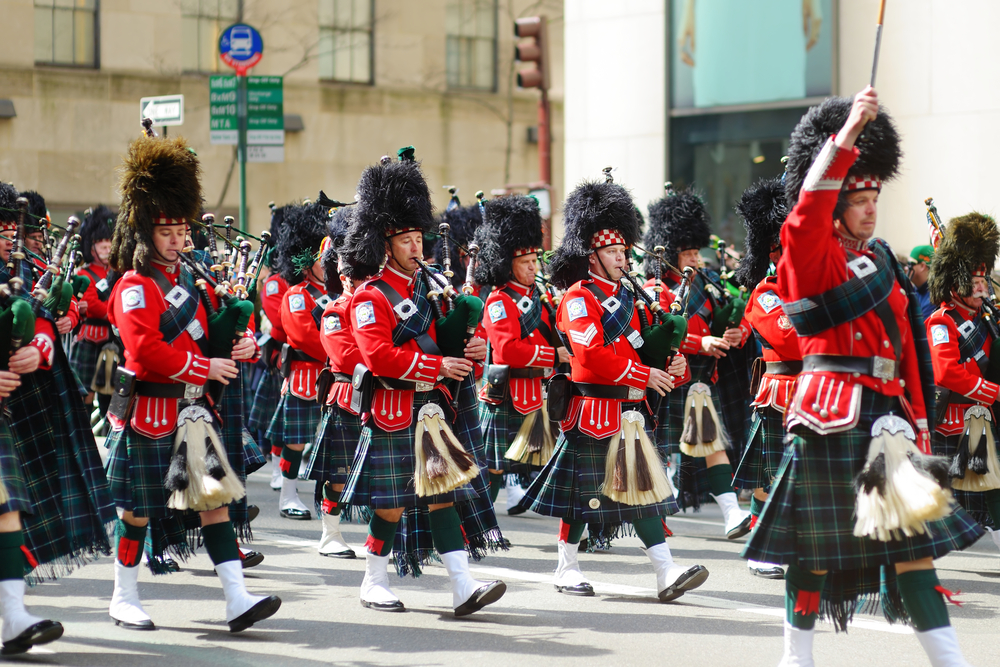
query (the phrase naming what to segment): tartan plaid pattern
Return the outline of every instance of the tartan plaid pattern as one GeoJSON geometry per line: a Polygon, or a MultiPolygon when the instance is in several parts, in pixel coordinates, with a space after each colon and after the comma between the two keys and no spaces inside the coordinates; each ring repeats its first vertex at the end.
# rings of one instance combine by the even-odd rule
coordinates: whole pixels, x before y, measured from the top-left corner
{"type": "Polygon", "coordinates": [[[853,536],[855,500],[853,481],[864,465],[870,441],[871,426],[875,419],[890,412],[901,414],[898,400],[864,389],[858,426],[850,431],[822,436],[802,427],[794,427],[793,436],[786,449],[768,501],[753,532],[742,553],[742,557],[766,562],[793,563],[807,570],[861,570],[928,557],[939,558],[952,550],[963,549],[976,541],[984,532],[965,511],[958,506],[949,517],[929,524],[929,534],[885,542],[853,536]]]}
{"type": "Polygon", "coordinates": [[[752,423],[746,446],[734,476],[734,487],[744,489],[769,488],[780,466],[784,449],[784,440],[783,415],[770,407],[754,409],[752,423]]]}
{"type": "Polygon", "coordinates": [[[0,515],[10,512],[16,511],[29,514],[33,513],[33,507],[19,459],[16,453],[12,432],[6,418],[0,417],[0,483],[7,492],[9,498],[6,503],[0,504],[0,515]]]}
{"type": "Polygon", "coordinates": [[[509,396],[500,405],[491,405],[481,401],[479,408],[479,415],[487,465],[490,470],[497,470],[507,474],[516,474],[526,482],[531,471],[540,468],[506,459],[504,455],[514,440],[526,417],[516,411],[509,396]]]}
{"type": "Polygon", "coordinates": [[[260,379],[256,387],[246,426],[253,432],[264,432],[268,430],[275,413],[275,407],[280,404],[282,379],[276,373],[265,372],[260,379]]]}
{"type": "MultiPolygon", "coordinates": [[[[603,310],[601,320],[603,332],[604,345],[608,346],[627,331],[630,327],[635,304],[635,297],[631,290],[626,288],[619,288],[614,296],[619,302],[619,307],[613,311],[603,310]]],[[[603,304],[607,299],[601,289],[593,283],[585,283],[584,286],[589,290],[599,303],[603,304]]]]}
{"type": "Polygon", "coordinates": [[[101,348],[105,344],[84,340],[77,340],[72,348],[70,359],[70,365],[75,376],[87,389],[87,393],[91,392],[89,388],[95,374],[101,348]]]}
{"type": "MultiPolygon", "coordinates": [[[[221,426],[218,430],[230,464],[244,486],[248,475],[264,466],[267,460],[255,441],[243,425],[243,383],[247,370],[252,368],[245,364],[238,364],[239,376],[223,387],[220,399],[216,407],[221,426]]],[[[252,541],[252,533],[247,513],[247,496],[229,504],[230,518],[237,533],[242,541],[252,541]]]]}
{"type": "MultiPolygon", "coordinates": [[[[954,489],[952,493],[958,503],[981,527],[993,529],[1000,528],[995,525],[988,511],[983,492],[972,492],[954,489]]],[[[932,450],[935,455],[947,457],[949,460],[953,459],[958,449],[962,434],[957,434],[950,436],[946,436],[935,431],[932,435],[932,450]]],[[[991,421],[991,426],[996,437],[996,425],[991,421]]]]}
{"type": "Polygon", "coordinates": [[[314,442],[321,417],[321,406],[314,401],[307,401],[294,396],[290,393],[285,393],[281,398],[267,431],[265,437],[273,443],[306,444],[314,442]]]}
{"type": "Polygon", "coordinates": [[[750,367],[752,356],[756,356],[756,349],[751,339],[742,348],[730,349],[725,357],[718,359],[719,380],[713,387],[713,394],[718,392],[717,406],[721,406],[719,413],[736,452],[742,452],[750,426],[751,411],[750,404],[750,367]]]}
{"type": "MultiPolygon", "coordinates": [[[[599,489],[605,479],[605,465],[610,439],[597,439],[583,433],[575,427],[560,435],[553,456],[525,492],[525,496],[519,504],[542,515],[579,520],[592,524],[605,524],[605,529],[638,519],[671,515],[679,511],[675,499],[670,497],[658,503],[640,506],[631,506],[615,502],[600,494],[599,489]],[[590,505],[595,498],[601,504],[596,509],[590,505]]],[[[622,404],[622,410],[639,409],[642,404],[622,404]]],[[[662,459],[666,457],[665,447],[661,445],[656,447],[662,459]]]]}
{"type": "Polygon", "coordinates": [[[315,446],[311,448],[305,471],[306,478],[319,482],[318,489],[325,483],[344,484],[347,480],[361,434],[360,418],[344,410],[339,405],[324,408],[316,438],[315,446]]]}
{"type": "Polygon", "coordinates": [[[77,391],[77,385],[61,343],[56,340],[53,369],[22,376],[22,385],[8,400],[12,441],[32,506],[32,514],[22,516],[26,546],[40,565],[25,576],[29,584],[54,579],[111,552],[109,533],[116,517],[94,437],[90,429],[90,419],[77,391]]]}

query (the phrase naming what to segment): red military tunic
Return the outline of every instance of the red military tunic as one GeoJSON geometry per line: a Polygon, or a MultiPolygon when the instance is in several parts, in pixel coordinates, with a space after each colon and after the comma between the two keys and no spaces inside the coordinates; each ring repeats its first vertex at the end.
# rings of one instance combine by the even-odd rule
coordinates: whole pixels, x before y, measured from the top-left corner
{"type": "MultiPolygon", "coordinates": [[[[414,339],[397,348],[392,342],[392,331],[400,320],[387,299],[369,280],[357,291],[351,301],[352,321],[359,349],[365,364],[376,377],[392,378],[421,383],[429,390],[437,383],[444,357],[424,353],[414,339]]],[[[387,389],[376,382],[371,409],[371,417],[381,430],[392,432],[408,428],[412,425],[414,391],[387,389]]],[[[386,282],[403,298],[412,297],[416,274],[411,278],[387,265],[377,279],[386,282]]],[[[436,339],[436,324],[432,321],[427,334],[436,339]]]]}
{"type": "MultiPolygon", "coordinates": [[[[985,379],[975,358],[962,358],[959,347],[960,333],[950,312],[957,313],[963,323],[972,322],[977,313],[960,303],[953,301],[945,304],[928,318],[925,323],[934,371],[935,383],[955,395],[967,397],[966,401],[949,404],[944,420],[936,425],[936,431],[944,435],[955,435],[963,432],[965,411],[973,405],[982,405],[988,408],[997,400],[1000,393],[1000,385],[985,379]]],[[[988,334],[981,348],[987,361],[993,340],[988,334]]]]}
{"type": "MultiPolygon", "coordinates": [[[[329,368],[334,372],[351,376],[357,364],[363,361],[355,336],[350,315],[353,293],[344,292],[341,296],[327,305],[323,313],[321,339],[321,343],[327,355],[329,368]]],[[[350,408],[351,390],[351,382],[334,382],[325,401],[327,405],[336,405],[348,412],[355,414],[350,408]]]]}
{"type": "Polygon", "coordinates": [[[320,372],[326,363],[326,352],[321,342],[320,332],[312,315],[316,302],[306,285],[311,285],[325,296],[325,286],[316,282],[305,281],[289,288],[283,297],[280,314],[280,322],[288,343],[293,348],[311,357],[314,361],[292,360],[290,376],[286,380],[282,390],[298,398],[311,401],[316,399],[316,382],[320,372]]]}
{"type": "MultiPolygon", "coordinates": [[[[569,288],[563,296],[557,314],[557,325],[570,339],[573,353],[570,362],[573,381],[580,383],[623,386],[633,389],[631,402],[645,399],[645,392],[651,368],[641,363],[638,353],[626,338],[628,331],[608,345],[604,346],[602,319],[604,307],[585,285],[594,284],[607,297],[617,295],[623,286],[591,274],[591,279],[578,282],[569,288]]],[[[614,399],[602,399],[574,396],[570,403],[566,418],[560,425],[565,432],[578,425],[581,432],[598,439],[609,438],[621,429],[621,403],[629,401],[614,399]]],[[[634,309],[630,325],[637,332],[640,328],[638,311],[634,309]]]]}
{"type": "Polygon", "coordinates": [[[280,343],[286,343],[287,339],[281,321],[281,309],[284,296],[289,287],[286,281],[277,273],[271,275],[263,281],[261,296],[261,306],[271,325],[270,337],[280,343]]]}
{"type": "Polygon", "coordinates": [[[86,317],[87,321],[82,326],[77,334],[77,339],[97,343],[103,343],[110,338],[110,326],[107,322],[110,299],[102,301],[99,296],[99,283],[107,280],[108,267],[95,262],[80,269],[77,273],[90,277],[90,283],[82,296],[82,301],[87,304],[86,317]],[[100,324],[101,319],[106,324],[100,324]]]}
{"type": "MultiPolygon", "coordinates": [[[[201,387],[208,381],[209,359],[204,356],[190,331],[197,328],[192,324],[171,343],[166,343],[160,330],[160,316],[169,309],[165,295],[152,277],[145,277],[130,269],[117,283],[109,301],[108,318],[119,332],[125,349],[125,367],[135,373],[137,380],[161,383],[184,383],[201,387]]],[[[136,432],[154,439],[166,436],[176,429],[179,398],[155,398],[138,395],[136,399],[130,423],[136,432]]],[[[154,263],[151,269],[163,274],[171,285],[177,285],[179,265],[164,266],[154,263]]],[[[207,314],[197,294],[189,294],[187,298],[199,299],[195,321],[203,333],[208,331],[207,314]]]]}
{"type": "MultiPolygon", "coordinates": [[[[841,237],[833,227],[833,215],[843,181],[860,152],[839,149],[831,138],[811,168],[797,202],[781,230],[782,257],[778,265],[778,282],[785,287],[786,300],[797,300],[817,295],[844,283],[849,278],[847,262],[860,255],[873,256],[864,243],[841,237]]],[[[868,375],[828,372],[801,373],[786,419],[786,428],[802,424],[820,433],[844,431],[854,427],[858,420],[862,386],[890,397],[908,395],[919,430],[927,430],[927,419],[913,338],[907,315],[908,300],[905,291],[896,285],[887,299],[899,325],[902,345],[899,378],[886,381],[868,375]]],[[[847,355],[856,357],[893,356],[892,344],[878,315],[873,309],[861,317],[813,336],[801,337],[799,343],[803,356],[815,354],[847,355]]]]}
{"type": "MultiPolygon", "coordinates": [[[[767,277],[757,285],[751,294],[743,319],[767,342],[768,346],[762,346],[762,357],[765,362],[801,362],[802,356],[799,349],[798,336],[789,319],[783,312],[781,290],[776,277],[767,277]]],[[[796,376],[771,373],[765,372],[762,376],[759,388],[751,404],[755,408],[771,407],[783,414],[790,399],[796,376]]]]}
{"type": "MultiPolygon", "coordinates": [[[[521,285],[514,281],[509,281],[506,285],[494,290],[487,299],[483,324],[491,346],[493,364],[509,365],[513,369],[536,368],[553,369],[557,352],[539,328],[532,331],[527,338],[522,339],[519,321],[521,311],[517,304],[503,289],[509,289],[520,298],[529,299],[535,288],[521,285]]],[[[525,415],[540,408],[543,398],[541,377],[529,378],[510,378],[509,383],[510,394],[514,408],[519,413],[525,415]]],[[[551,329],[553,325],[547,311],[542,306],[541,321],[551,329]]]]}

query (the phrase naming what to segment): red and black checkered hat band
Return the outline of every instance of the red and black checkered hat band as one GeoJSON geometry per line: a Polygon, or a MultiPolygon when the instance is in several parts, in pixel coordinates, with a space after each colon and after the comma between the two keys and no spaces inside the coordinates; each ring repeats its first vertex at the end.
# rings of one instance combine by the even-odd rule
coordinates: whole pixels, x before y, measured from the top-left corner
{"type": "Polygon", "coordinates": [[[590,244],[592,251],[614,245],[626,245],[624,238],[618,231],[610,229],[602,229],[592,236],[590,244]]]}
{"type": "Polygon", "coordinates": [[[15,231],[19,223],[11,221],[12,222],[0,222],[0,232],[4,232],[15,231]]]}
{"type": "Polygon", "coordinates": [[[849,176],[845,181],[843,187],[843,191],[877,190],[881,191],[881,181],[877,177],[870,175],[863,175],[859,176],[849,176]]]}
{"type": "Polygon", "coordinates": [[[410,232],[419,231],[424,231],[419,227],[405,227],[403,228],[391,228],[387,230],[386,234],[386,238],[390,238],[398,235],[410,232]]]}
{"type": "Polygon", "coordinates": [[[539,254],[543,252],[543,249],[536,247],[532,248],[522,248],[515,251],[512,258],[517,258],[523,256],[531,254],[539,254]]]}
{"type": "Polygon", "coordinates": [[[165,226],[180,225],[187,224],[187,220],[183,218],[177,219],[173,218],[169,218],[161,216],[157,218],[153,221],[154,226],[165,226]]]}
{"type": "Polygon", "coordinates": [[[971,275],[974,277],[984,277],[988,276],[990,272],[985,264],[981,264],[973,270],[971,275]]]}

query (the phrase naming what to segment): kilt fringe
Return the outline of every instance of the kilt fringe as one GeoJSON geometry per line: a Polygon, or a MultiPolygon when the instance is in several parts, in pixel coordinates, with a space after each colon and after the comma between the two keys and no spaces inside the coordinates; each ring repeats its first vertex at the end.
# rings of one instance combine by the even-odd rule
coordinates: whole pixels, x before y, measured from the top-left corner
{"type": "Polygon", "coordinates": [[[504,552],[509,551],[508,547],[499,528],[494,528],[486,532],[467,539],[466,549],[471,559],[478,562],[490,554],[500,551],[504,552]]]}
{"type": "Polygon", "coordinates": [[[881,613],[889,624],[901,623],[911,626],[911,620],[905,610],[892,567],[883,566],[861,570],[835,571],[828,574],[821,596],[819,611],[819,617],[829,622],[834,626],[835,632],[848,632],[848,627],[856,614],[876,615],[881,613]]]}
{"type": "Polygon", "coordinates": [[[588,534],[587,534],[585,551],[588,553],[593,553],[597,551],[606,551],[611,549],[613,541],[627,537],[637,537],[631,523],[605,523],[603,524],[588,524],[587,528],[588,534]]]}
{"type": "Polygon", "coordinates": [[[71,552],[66,555],[60,556],[48,562],[40,564],[25,575],[24,579],[27,585],[32,586],[48,581],[54,581],[73,572],[78,569],[103,557],[112,556],[112,550],[111,545],[117,519],[104,525],[105,531],[101,534],[96,533],[91,536],[85,536],[82,540],[84,544],[77,546],[71,546],[71,552]]]}

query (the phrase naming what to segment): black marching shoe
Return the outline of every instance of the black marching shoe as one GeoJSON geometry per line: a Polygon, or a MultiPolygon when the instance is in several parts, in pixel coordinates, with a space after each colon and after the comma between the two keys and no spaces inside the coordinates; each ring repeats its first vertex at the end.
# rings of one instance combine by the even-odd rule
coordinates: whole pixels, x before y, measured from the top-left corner
{"type": "Polygon", "coordinates": [[[4,641],[0,651],[0,655],[13,655],[27,652],[34,646],[52,642],[62,637],[64,630],[63,626],[58,622],[47,620],[41,620],[24,630],[12,639],[4,641]]]}
{"type": "Polygon", "coordinates": [[[248,569],[256,566],[263,562],[264,558],[265,558],[263,554],[254,550],[246,550],[240,549],[241,559],[243,569],[248,569]]]}

